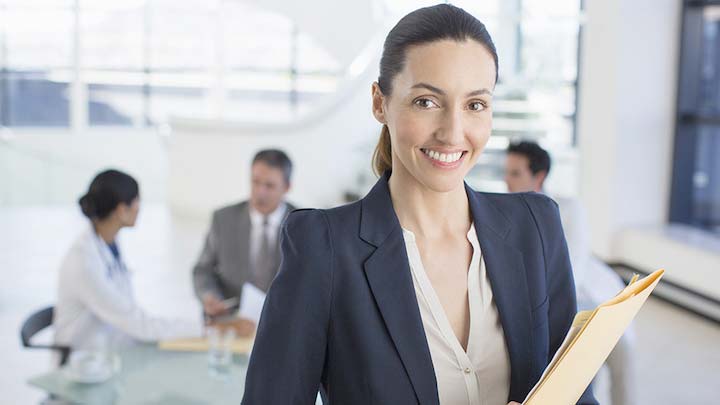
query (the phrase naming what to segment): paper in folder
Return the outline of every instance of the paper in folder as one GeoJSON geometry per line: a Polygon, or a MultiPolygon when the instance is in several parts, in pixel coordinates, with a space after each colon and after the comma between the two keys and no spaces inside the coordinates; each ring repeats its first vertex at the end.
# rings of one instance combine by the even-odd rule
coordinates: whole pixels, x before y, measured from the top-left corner
{"type": "Polygon", "coordinates": [[[564,341],[538,382],[525,399],[523,405],[574,405],[590,383],[624,332],[656,286],[664,273],[662,268],[640,280],[636,275],[624,289],[614,297],[591,311],[583,311],[578,313],[564,341]]]}

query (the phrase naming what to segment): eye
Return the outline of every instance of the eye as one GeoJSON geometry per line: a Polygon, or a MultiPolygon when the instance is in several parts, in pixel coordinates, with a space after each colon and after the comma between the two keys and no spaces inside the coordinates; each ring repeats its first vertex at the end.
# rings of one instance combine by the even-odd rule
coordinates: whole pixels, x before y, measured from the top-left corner
{"type": "Polygon", "coordinates": [[[471,102],[468,106],[468,109],[472,111],[482,111],[486,109],[487,108],[485,104],[483,102],[477,101],[473,101],[475,102],[471,102]]]}
{"type": "Polygon", "coordinates": [[[419,98],[414,101],[414,104],[424,109],[429,109],[439,107],[434,101],[428,98],[419,98]]]}

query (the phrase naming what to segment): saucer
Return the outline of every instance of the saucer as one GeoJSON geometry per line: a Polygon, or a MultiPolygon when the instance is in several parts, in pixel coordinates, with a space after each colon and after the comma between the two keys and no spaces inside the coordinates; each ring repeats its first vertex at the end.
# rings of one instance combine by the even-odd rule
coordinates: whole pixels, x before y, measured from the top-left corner
{"type": "MultiPolygon", "coordinates": [[[[116,355],[112,355],[109,360],[101,362],[100,365],[95,367],[91,370],[84,370],[71,362],[71,363],[62,368],[62,373],[67,380],[78,383],[88,384],[92,384],[104,382],[111,378],[114,374],[120,370],[120,358],[116,355]]],[[[77,364],[83,361],[98,361],[97,354],[90,352],[76,353],[77,364]]]]}

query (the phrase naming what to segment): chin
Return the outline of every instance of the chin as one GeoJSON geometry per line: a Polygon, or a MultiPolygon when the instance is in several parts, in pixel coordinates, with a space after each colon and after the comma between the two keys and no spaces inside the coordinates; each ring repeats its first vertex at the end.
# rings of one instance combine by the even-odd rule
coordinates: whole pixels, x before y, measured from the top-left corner
{"type": "Polygon", "coordinates": [[[434,192],[443,193],[450,192],[460,188],[464,187],[464,178],[467,173],[466,171],[459,172],[463,168],[460,168],[457,173],[421,173],[418,179],[423,185],[434,192]]]}

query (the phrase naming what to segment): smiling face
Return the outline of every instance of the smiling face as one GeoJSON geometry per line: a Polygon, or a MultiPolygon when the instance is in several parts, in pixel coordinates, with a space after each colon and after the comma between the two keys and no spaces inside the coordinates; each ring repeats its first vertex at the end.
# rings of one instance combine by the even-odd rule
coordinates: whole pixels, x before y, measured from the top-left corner
{"type": "Polygon", "coordinates": [[[383,95],[377,84],[373,84],[373,113],[380,122],[388,126],[392,148],[392,167],[393,173],[417,182],[429,189],[439,192],[446,192],[462,186],[464,177],[475,164],[485,147],[490,136],[492,123],[492,93],[495,83],[495,64],[491,53],[481,44],[472,40],[462,41],[442,40],[411,47],[407,51],[404,69],[393,79],[391,95],[383,95]]]}

